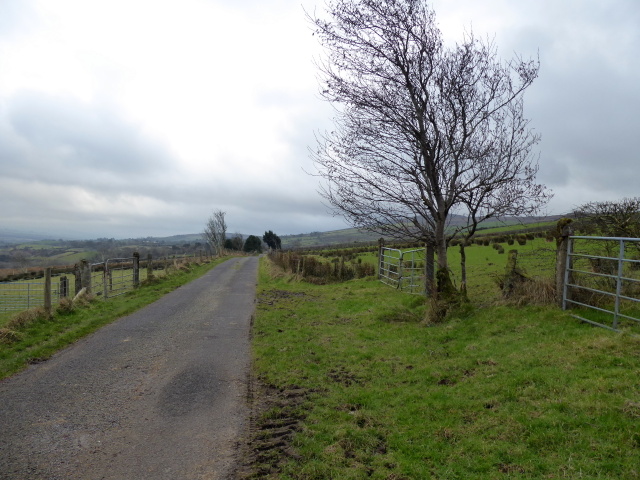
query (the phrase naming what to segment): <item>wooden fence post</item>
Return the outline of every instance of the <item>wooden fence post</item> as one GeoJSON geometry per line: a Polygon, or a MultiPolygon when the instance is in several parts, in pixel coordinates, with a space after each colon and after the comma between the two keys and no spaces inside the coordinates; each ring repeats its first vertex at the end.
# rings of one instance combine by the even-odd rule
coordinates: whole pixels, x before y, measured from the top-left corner
{"type": "Polygon", "coordinates": [[[147,280],[152,280],[154,275],[153,272],[153,264],[152,255],[150,252],[147,256],[147,280]]]}
{"type": "Polygon", "coordinates": [[[565,284],[573,282],[571,272],[566,276],[567,269],[571,268],[572,264],[572,260],[569,255],[570,237],[573,233],[572,220],[568,218],[562,218],[557,222],[556,233],[557,252],[556,253],[556,300],[558,305],[563,308],[566,308],[565,302],[563,301],[565,284]]]}
{"type": "Polygon", "coordinates": [[[140,254],[138,252],[134,252],[133,255],[133,287],[136,288],[138,287],[140,282],[139,278],[139,276],[140,254]]]}
{"type": "Polygon", "coordinates": [[[52,306],[52,298],[51,277],[51,268],[45,268],[45,272],[44,295],[44,306],[45,312],[47,316],[51,316],[52,306]]]}
{"type": "Polygon", "coordinates": [[[111,280],[110,271],[108,268],[108,264],[105,260],[103,271],[103,298],[107,300],[109,292],[112,288],[111,280]]]}
{"type": "Polygon", "coordinates": [[[68,278],[65,276],[61,276],[59,280],[59,286],[60,298],[64,298],[68,297],[69,293],[69,285],[68,278]]]}

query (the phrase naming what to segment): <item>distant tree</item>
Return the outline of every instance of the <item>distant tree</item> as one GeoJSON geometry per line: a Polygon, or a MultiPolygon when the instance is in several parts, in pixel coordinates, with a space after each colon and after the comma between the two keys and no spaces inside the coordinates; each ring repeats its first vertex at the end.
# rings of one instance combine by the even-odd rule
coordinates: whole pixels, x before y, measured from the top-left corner
{"type": "Polygon", "coordinates": [[[578,207],[574,212],[579,228],[585,233],[595,235],[614,237],[619,237],[640,238],[640,197],[628,198],[616,201],[591,202],[578,207]]]}
{"type": "Polygon", "coordinates": [[[203,234],[203,238],[208,244],[210,246],[213,253],[219,256],[223,254],[227,227],[225,219],[226,213],[220,210],[218,210],[213,212],[213,213],[207,222],[203,234]]]}
{"type": "Polygon", "coordinates": [[[437,253],[439,290],[451,289],[446,251],[449,243],[456,236],[471,237],[481,221],[506,215],[530,215],[547,202],[549,194],[545,187],[536,183],[537,164],[530,153],[540,138],[531,131],[523,112],[523,94],[538,75],[538,61],[524,61],[518,57],[506,63],[498,59],[495,45],[468,33],[456,46],[446,47],[433,12],[425,0],[327,0],[327,18],[311,17],[317,37],[327,53],[326,60],[319,63],[322,98],[338,106],[333,130],[319,136],[317,149],[311,153],[319,174],[325,181],[320,192],[337,213],[342,215],[355,227],[398,238],[410,238],[431,244],[437,253]],[[466,222],[451,222],[461,216],[466,222]]]}
{"type": "Polygon", "coordinates": [[[262,243],[259,237],[253,235],[249,235],[246,240],[243,247],[243,251],[250,253],[262,253],[262,243]]]}
{"type": "Polygon", "coordinates": [[[281,249],[281,238],[272,231],[270,230],[264,234],[263,237],[263,241],[272,249],[281,249]]]}
{"type": "Polygon", "coordinates": [[[236,233],[231,237],[230,241],[233,250],[240,251],[244,250],[243,249],[244,241],[243,237],[240,233],[236,233]]]}

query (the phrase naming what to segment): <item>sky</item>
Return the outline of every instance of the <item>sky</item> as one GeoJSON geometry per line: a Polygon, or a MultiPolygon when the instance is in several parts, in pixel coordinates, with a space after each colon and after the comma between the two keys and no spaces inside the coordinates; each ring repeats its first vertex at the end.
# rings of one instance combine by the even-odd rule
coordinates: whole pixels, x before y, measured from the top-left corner
{"type": "MultiPolygon", "coordinates": [[[[15,230],[69,238],[124,238],[199,233],[214,209],[225,211],[229,232],[260,235],[268,229],[282,235],[348,228],[342,217],[333,217],[317,191],[319,182],[308,154],[317,133],[331,129],[333,110],[319,98],[316,66],[321,50],[304,13],[324,10],[323,0],[0,0],[0,230],[15,230]]],[[[525,94],[525,113],[540,136],[538,180],[555,193],[543,214],[562,214],[583,203],[640,196],[638,141],[640,134],[640,2],[633,0],[433,0],[432,5],[446,41],[460,40],[465,30],[494,40],[502,59],[540,57],[540,76],[525,94]]]]}

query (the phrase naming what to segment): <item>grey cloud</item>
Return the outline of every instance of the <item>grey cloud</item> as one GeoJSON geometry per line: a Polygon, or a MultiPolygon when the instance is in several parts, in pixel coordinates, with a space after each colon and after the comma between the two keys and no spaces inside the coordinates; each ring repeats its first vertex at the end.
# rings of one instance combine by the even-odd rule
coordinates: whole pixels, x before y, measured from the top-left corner
{"type": "MultiPolygon", "coordinates": [[[[638,128],[637,113],[640,109],[640,66],[636,59],[640,41],[640,32],[637,27],[640,17],[640,2],[619,0],[590,4],[588,9],[581,1],[543,3],[523,21],[524,27],[518,26],[508,32],[505,51],[513,50],[527,55],[539,51],[541,64],[540,75],[525,97],[525,109],[533,127],[542,134],[539,180],[558,191],[557,205],[574,196],[583,198],[591,192],[614,198],[637,194],[638,156],[635,144],[638,128]]],[[[566,205],[566,211],[575,205],[566,205]]]]}
{"type": "Polygon", "coordinates": [[[13,131],[27,146],[41,154],[49,157],[62,168],[79,169],[83,171],[112,172],[119,174],[126,171],[138,174],[166,167],[171,164],[171,159],[161,147],[148,139],[133,125],[102,106],[84,104],[74,99],[47,95],[39,93],[24,92],[7,101],[7,117],[13,131]]]}

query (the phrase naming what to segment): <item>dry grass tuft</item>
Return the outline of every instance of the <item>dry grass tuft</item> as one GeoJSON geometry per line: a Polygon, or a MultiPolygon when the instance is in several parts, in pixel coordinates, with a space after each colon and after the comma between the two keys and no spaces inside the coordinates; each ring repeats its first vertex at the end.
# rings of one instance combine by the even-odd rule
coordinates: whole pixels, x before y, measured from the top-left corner
{"type": "Polygon", "coordinates": [[[519,285],[515,290],[514,297],[520,299],[520,304],[547,305],[555,304],[556,298],[555,280],[549,278],[531,278],[530,280],[519,285]]]}
{"type": "Polygon", "coordinates": [[[18,333],[8,328],[0,328],[0,344],[8,344],[13,343],[20,340],[22,336],[18,333]]]}
{"type": "Polygon", "coordinates": [[[49,318],[43,307],[37,307],[31,309],[20,312],[15,315],[7,322],[6,327],[10,330],[21,330],[38,321],[43,320],[49,318]]]}
{"type": "Polygon", "coordinates": [[[72,302],[75,308],[76,307],[84,307],[88,306],[95,301],[97,297],[93,294],[82,293],[84,294],[75,297],[72,302]]]}
{"type": "Polygon", "coordinates": [[[59,314],[65,315],[73,312],[75,306],[73,300],[70,298],[62,298],[59,303],[56,307],[56,313],[59,314]]]}

